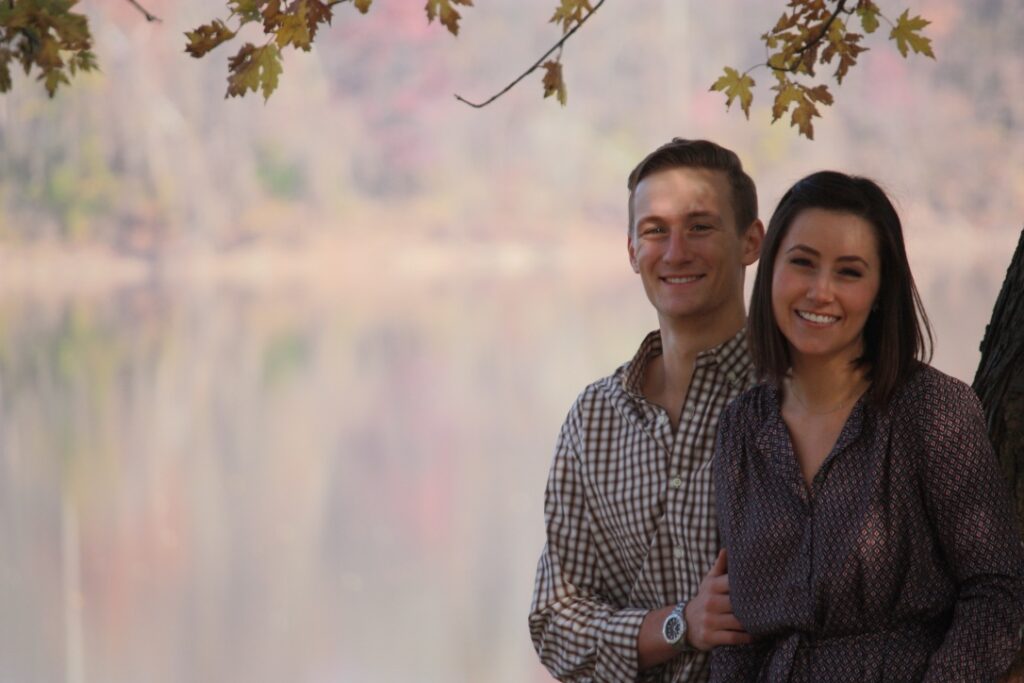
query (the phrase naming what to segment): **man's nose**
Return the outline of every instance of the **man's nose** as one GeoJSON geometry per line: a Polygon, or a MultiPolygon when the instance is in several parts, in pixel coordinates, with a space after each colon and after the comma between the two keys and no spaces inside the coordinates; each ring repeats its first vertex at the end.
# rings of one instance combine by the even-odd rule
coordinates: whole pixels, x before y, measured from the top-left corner
{"type": "Polygon", "coordinates": [[[692,255],[686,236],[682,231],[670,231],[668,246],[664,255],[664,261],[673,263],[684,262],[690,259],[692,255]]]}

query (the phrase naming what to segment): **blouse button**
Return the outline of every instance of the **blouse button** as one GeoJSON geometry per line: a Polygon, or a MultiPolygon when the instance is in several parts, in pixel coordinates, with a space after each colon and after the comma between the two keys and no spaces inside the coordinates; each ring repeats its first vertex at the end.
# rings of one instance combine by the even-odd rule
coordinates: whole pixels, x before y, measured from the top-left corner
{"type": "Polygon", "coordinates": [[[684,556],[684,550],[682,546],[678,546],[673,549],[673,555],[674,559],[678,560],[682,560],[684,556]]]}
{"type": "Polygon", "coordinates": [[[679,489],[683,486],[683,481],[680,476],[676,476],[671,479],[670,484],[671,489],[679,489]]]}

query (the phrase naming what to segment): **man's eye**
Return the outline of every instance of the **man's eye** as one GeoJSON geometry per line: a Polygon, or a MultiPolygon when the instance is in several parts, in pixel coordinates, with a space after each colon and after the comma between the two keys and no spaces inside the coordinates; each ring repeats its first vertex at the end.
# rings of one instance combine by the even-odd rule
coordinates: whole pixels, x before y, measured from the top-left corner
{"type": "Polygon", "coordinates": [[[706,224],[694,224],[692,227],[693,230],[699,232],[704,232],[708,231],[713,230],[713,226],[706,224]]]}
{"type": "Polygon", "coordinates": [[[661,234],[665,232],[665,228],[662,226],[651,226],[644,229],[643,234],[661,234]]]}

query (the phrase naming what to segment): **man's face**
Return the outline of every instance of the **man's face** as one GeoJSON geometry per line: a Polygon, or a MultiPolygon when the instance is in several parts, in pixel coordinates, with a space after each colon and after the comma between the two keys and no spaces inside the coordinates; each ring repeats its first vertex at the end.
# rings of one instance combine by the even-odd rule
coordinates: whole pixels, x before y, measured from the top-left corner
{"type": "Polygon", "coordinates": [[[743,279],[745,268],[758,258],[763,231],[760,222],[756,222],[741,235],[737,231],[731,201],[731,190],[724,172],[692,168],[672,168],[653,173],[639,182],[634,193],[634,221],[628,247],[631,264],[641,277],[648,297],[662,319],[714,322],[717,315],[731,315],[743,307],[743,279]]]}

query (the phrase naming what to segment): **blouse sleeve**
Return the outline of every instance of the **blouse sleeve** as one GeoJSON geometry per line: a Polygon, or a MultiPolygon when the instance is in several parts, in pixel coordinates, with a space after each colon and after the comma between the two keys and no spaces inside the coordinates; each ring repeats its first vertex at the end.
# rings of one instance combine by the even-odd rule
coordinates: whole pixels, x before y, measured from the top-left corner
{"type": "Polygon", "coordinates": [[[992,681],[1004,673],[1020,645],[1020,631],[1024,617],[1024,553],[1006,482],[998,466],[987,434],[979,400],[967,385],[946,377],[916,403],[924,460],[922,467],[925,503],[942,552],[959,588],[951,623],[939,650],[931,658],[925,681],[931,683],[950,681],[992,681]]]}
{"type": "MultiPolygon", "coordinates": [[[[731,554],[733,510],[736,492],[736,477],[743,460],[747,439],[743,418],[744,405],[749,407],[749,396],[744,395],[730,403],[721,415],[713,460],[713,476],[716,499],[716,513],[722,546],[731,554]]],[[[743,683],[757,679],[766,658],[767,643],[757,641],[748,644],[720,646],[713,648],[710,659],[711,683],[743,683]]]]}

